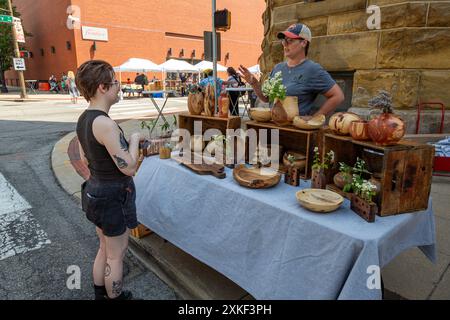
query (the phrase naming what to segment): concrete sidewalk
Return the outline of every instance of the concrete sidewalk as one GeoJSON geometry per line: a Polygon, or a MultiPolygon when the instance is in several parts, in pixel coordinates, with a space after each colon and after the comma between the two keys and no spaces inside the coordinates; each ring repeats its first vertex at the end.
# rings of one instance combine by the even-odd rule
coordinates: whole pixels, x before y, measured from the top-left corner
{"type": "MultiPolygon", "coordinates": [[[[450,178],[434,177],[432,187],[433,210],[435,215],[438,253],[438,260],[435,266],[416,248],[405,251],[383,269],[382,273],[386,291],[385,299],[450,299],[450,178]]],[[[140,260],[169,285],[184,299],[253,299],[244,290],[222,275],[153,233],[141,239],[132,238],[130,249],[136,256],[140,260]]],[[[78,143],[75,132],[66,136],[55,145],[52,155],[52,167],[56,177],[63,189],[80,202],[80,185],[88,174],[88,170],[81,162],[78,151],[78,143]]],[[[120,124],[127,135],[140,130],[139,120],[130,120],[120,124]]]]}

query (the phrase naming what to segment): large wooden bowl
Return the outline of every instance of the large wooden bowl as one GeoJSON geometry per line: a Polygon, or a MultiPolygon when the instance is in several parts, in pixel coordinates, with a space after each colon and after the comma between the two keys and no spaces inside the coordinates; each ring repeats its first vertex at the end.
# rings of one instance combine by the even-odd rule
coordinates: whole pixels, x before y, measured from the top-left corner
{"type": "Polygon", "coordinates": [[[260,189],[273,187],[279,183],[281,178],[281,174],[269,168],[265,168],[247,167],[244,165],[239,165],[233,169],[233,176],[236,181],[241,185],[245,187],[256,189],[260,189]]]}
{"type": "Polygon", "coordinates": [[[340,195],[334,192],[328,190],[320,189],[304,189],[297,192],[296,195],[298,201],[302,206],[311,211],[322,213],[326,213],[334,211],[338,209],[342,205],[344,198],[340,195]]]}
{"type": "Polygon", "coordinates": [[[303,154],[298,152],[291,151],[287,151],[283,156],[283,165],[287,167],[291,166],[299,169],[302,170],[305,168],[306,164],[306,155],[303,154]],[[291,155],[296,159],[291,163],[289,160],[287,156],[291,155]]]}
{"type": "Polygon", "coordinates": [[[266,108],[258,107],[256,108],[250,108],[249,110],[249,114],[252,119],[259,122],[267,122],[271,120],[272,118],[271,114],[271,110],[270,108],[266,108]]]}
{"type": "Polygon", "coordinates": [[[326,120],[326,119],[325,115],[319,115],[314,117],[309,120],[305,120],[299,116],[296,116],[293,120],[293,125],[299,129],[310,130],[321,128],[324,124],[326,120]]]}

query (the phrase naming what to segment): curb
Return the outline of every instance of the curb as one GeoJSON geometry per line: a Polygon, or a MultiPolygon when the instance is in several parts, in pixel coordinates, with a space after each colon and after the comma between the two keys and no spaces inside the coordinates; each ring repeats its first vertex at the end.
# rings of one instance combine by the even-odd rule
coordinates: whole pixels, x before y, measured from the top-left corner
{"type": "Polygon", "coordinates": [[[70,159],[68,155],[68,148],[70,143],[76,136],[76,132],[71,132],[58,141],[55,145],[52,151],[51,158],[51,164],[52,170],[60,186],[70,195],[75,198],[79,201],[81,201],[81,185],[84,181],[82,177],[76,172],[71,163],[70,159]]]}

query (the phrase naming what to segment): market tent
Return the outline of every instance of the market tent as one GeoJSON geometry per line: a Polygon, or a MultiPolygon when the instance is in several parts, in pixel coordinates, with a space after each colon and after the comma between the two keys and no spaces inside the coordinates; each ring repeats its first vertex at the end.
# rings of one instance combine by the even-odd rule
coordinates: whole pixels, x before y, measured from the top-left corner
{"type": "MultiPolygon", "coordinates": [[[[197,71],[201,71],[201,72],[207,69],[213,69],[213,63],[209,61],[201,61],[201,62],[195,65],[195,67],[199,70],[197,71]]],[[[220,72],[226,72],[227,70],[227,68],[219,64],[217,64],[217,71],[220,72]]]]}
{"type": "Polygon", "coordinates": [[[156,64],[149,60],[137,58],[131,58],[121,65],[114,68],[115,71],[124,72],[152,72],[161,71],[161,68],[156,64]]]}
{"type": "Polygon", "coordinates": [[[248,68],[249,71],[254,74],[258,74],[261,73],[260,68],[260,66],[259,65],[255,65],[253,66],[248,68]]]}
{"type": "Polygon", "coordinates": [[[197,73],[198,69],[191,64],[187,62],[182,60],[171,59],[159,65],[161,71],[166,72],[193,72],[197,73]]]}

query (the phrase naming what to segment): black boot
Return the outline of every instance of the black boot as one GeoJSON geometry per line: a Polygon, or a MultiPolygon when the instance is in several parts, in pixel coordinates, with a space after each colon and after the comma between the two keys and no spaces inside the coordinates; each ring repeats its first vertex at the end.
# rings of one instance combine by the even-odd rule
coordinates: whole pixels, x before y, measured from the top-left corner
{"type": "Polygon", "coordinates": [[[103,284],[103,286],[98,286],[94,284],[95,300],[107,300],[107,293],[106,288],[103,284]]]}
{"type": "Polygon", "coordinates": [[[120,295],[114,298],[106,298],[109,300],[133,300],[133,296],[131,292],[132,291],[124,290],[123,290],[120,295]]]}

